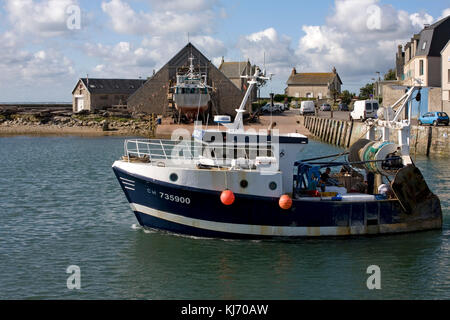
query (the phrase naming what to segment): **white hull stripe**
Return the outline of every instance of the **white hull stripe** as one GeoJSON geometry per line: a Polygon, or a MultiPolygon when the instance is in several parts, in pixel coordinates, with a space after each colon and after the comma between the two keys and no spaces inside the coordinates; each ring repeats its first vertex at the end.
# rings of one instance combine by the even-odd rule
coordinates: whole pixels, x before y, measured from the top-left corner
{"type": "Polygon", "coordinates": [[[127,187],[129,186],[124,186],[124,188],[130,190],[135,191],[135,189],[133,188],[127,187]]]}
{"type": "Polygon", "coordinates": [[[135,211],[168,221],[196,228],[220,232],[251,235],[272,236],[331,236],[346,235],[361,234],[382,233],[407,231],[402,229],[407,226],[400,224],[395,225],[363,226],[342,227],[344,226],[310,227],[278,226],[271,226],[227,223],[210,221],[190,218],[151,208],[135,203],[130,204],[133,211],[135,211]]]}
{"type": "Polygon", "coordinates": [[[123,181],[122,182],[123,184],[128,186],[135,187],[135,184],[134,183],[130,183],[123,181]]]}
{"type": "Polygon", "coordinates": [[[123,181],[125,181],[131,183],[133,183],[134,185],[135,181],[131,180],[121,177],[119,178],[123,181]]]}

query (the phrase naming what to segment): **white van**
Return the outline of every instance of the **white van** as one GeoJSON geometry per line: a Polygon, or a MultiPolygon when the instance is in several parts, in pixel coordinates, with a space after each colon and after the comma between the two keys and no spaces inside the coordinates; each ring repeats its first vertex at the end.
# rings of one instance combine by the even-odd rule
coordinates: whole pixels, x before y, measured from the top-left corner
{"type": "Polygon", "coordinates": [[[376,118],[377,116],[377,111],[379,107],[378,102],[377,100],[359,100],[361,101],[356,101],[354,104],[354,108],[350,115],[353,120],[358,120],[364,121],[369,118],[376,118]]]}
{"type": "Polygon", "coordinates": [[[314,101],[302,101],[301,104],[300,109],[299,111],[300,115],[308,114],[315,114],[315,106],[314,101]]]}

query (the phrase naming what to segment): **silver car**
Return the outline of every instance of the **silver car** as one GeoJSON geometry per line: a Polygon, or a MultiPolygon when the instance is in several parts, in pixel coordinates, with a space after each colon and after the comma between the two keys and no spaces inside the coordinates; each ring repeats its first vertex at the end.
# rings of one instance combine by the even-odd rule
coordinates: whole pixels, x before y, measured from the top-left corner
{"type": "Polygon", "coordinates": [[[322,104],[320,107],[320,111],[331,111],[331,105],[330,105],[326,103],[327,104],[322,104]]]}

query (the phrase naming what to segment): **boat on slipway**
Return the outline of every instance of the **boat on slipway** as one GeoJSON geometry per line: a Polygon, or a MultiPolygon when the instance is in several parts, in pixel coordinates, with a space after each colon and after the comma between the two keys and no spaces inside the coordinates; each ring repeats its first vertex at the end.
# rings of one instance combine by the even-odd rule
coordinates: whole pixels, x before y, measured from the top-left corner
{"type": "Polygon", "coordinates": [[[142,227],[195,236],[225,238],[253,238],[345,236],[360,235],[398,233],[442,228],[442,214],[439,198],[430,191],[420,171],[414,164],[409,154],[410,119],[400,120],[399,116],[405,108],[410,108],[410,102],[417,87],[412,87],[396,104],[398,108],[395,115],[391,107],[380,109],[378,119],[366,121],[367,134],[348,150],[338,155],[328,155],[311,159],[304,150],[309,138],[298,133],[278,134],[276,130],[260,132],[245,130],[242,117],[249,94],[254,86],[271,79],[257,69],[254,75],[246,76],[249,86],[233,122],[226,123],[226,117],[218,117],[218,121],[227,129],[196,128],[192,136],[174,137],[170,140],[125,140],[125,155],[113,164],[113,170],[138,221],[142,227]],[[327,168],[340,170],[326,178],[323,171],[327,168]],[[398,145],[390,139],[395,130],[398,134],[398,145]],[[376,132],[382,132],[381,136],[376,139],[376,132]]]}
{"type": "Polygon", "coordinates": [[[171,88],[173,91],[173,97],[175,104],[175,108],[182,114],[192,117],[196,114],[204,112],[208,109],[208,104],[211,99],[210,94],[211,87],[207,85],[207,76],[206,72],[201,73],[200,66],[196,69],[193,63],[194,58],[191,54],[189,58],[189,65],[188,69],[184,68],[178,68],[176,75],[176,82],[175,86],[171,88]]]}

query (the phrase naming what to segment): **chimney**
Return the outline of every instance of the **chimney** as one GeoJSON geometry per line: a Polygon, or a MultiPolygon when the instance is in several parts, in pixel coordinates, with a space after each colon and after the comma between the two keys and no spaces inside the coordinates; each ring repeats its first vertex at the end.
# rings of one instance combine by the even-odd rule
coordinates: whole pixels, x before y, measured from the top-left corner
{"type": "Polygon", "coordinates": [[[292,73],[290,74],[295,75],[296,73],[296,69],[295,66],[292,70],[292,73]]]}
{"type": "Polygon", "coordinates": [[[335,67],[333,65],[332,72],[335,74],[337,74],[337,71],[335,67]]]}
{"type": "Polygon", "coordinates": [[[89,76],[87,73],[86,83],[87,81],[87,85],[89,88],[89,76]]]}

